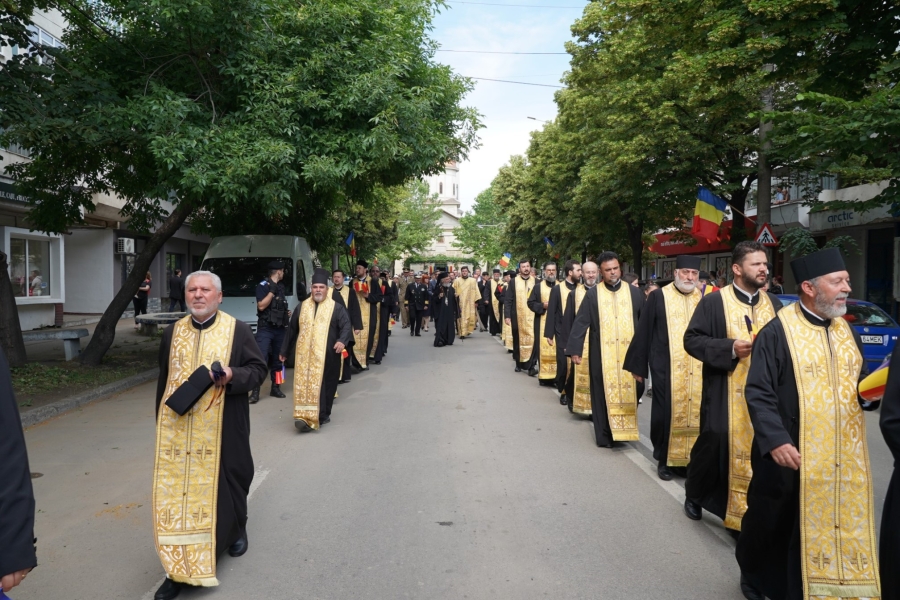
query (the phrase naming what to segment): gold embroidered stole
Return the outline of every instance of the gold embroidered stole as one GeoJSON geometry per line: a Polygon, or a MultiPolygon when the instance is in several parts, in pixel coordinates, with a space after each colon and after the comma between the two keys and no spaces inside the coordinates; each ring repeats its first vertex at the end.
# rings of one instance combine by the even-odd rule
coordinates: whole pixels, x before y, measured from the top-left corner
{"type": "MultiPolygon", "coordinates": [[[[505,321],[506,317],[511,319],[511,314],[506,314],[505,311],[503,317],[504,317],[502,334],[505,348],[508,350],[514,350],[513,342],[512,329],[512,325],[506,325],[505,321]]],[[[507,282],[505,294],[509,294],[509,288],[510,284],[507,282]]]]}
{"type": "MultiPolygon", "coordinates": [[[[729,487],[725,523],[726,527],[740,531],[741,521],[747,507],[746,493],[752,476],[750,457],[753,435],[753,431],[744,395],[744,389],[752,358],[748,357],[740,360],[734,370],[728,374],[729,474],[728,483],[729,487]]],[[[722,298],[726,321],[726,334],[728,339],[753,341],[747,326],[747,317],[758,331],[776,316],[774,307],[765,292],[760,291],[759,300],[755,306],[746,305],[738,300],[733,284],[719,291],[722,298]]]]}
{"type": "MultiPolygon", "coordinates": [[[[360,308],[362,324],[362,328],[359,334],[354,334],[355,343],[353,349],[355,358],[362,368],[366,368],[368,357],[368,338],[370,327],[371,304],[367,302],[366,297],[354,289],[353,293],[357,294],[357,297],[360,308]]],[[[371,292],[371,278],[367,275],[365,281],[371,292]]],[[[359,282],[359,278],[354,278],[353,283],[359,282]]]]}
{"type": "Polygon", "coordinates": [[[168,379],[158,414],[153,493],[152,497],[155,545],[164,569],[172,581],[206,587],[217,586],[216,569],[216,544],[217,498],[220,462],[223,409],[222,390],[212,386],[186,415],[180,416],[165,405],[165,400],[202,365],[209,367],[217,360],[226,367],[230,360],[236,320],[220,310],[212,327],[202,330],[193,327],[190,315],[175,323],[170,349],[168,379]]]}
{"type": "Polygon", "coordinates": [[[535,285],[535,279],[532,275],[527,281],[518,275],[514,280],[516,299],[516,305],[519,349],[518,362],[526,362],[531,358],[535,339],[534,324],[534,313],[527,307],[527,301],[535,285]]]}
{"type": "Polygon", "coordinates": [[[604,283],[597,284],[601,351],[601,364],[608,419],[614,441],[635,441],[639,439],[636,414],[637,404],[635,381],[632,375],[621,368],[623,360],[634,334],[633,310],[630,287],[624,281],[617,292],[611,292],[604,283]]]}
{"type": "Polygon", "coordinates": [[[876,598],[881,596],[877,562],[873,496],[864,415],[859,405],[857,388],[863,360],[848,323],[842,318],[833,319],[828,328],[813,326],[802,314],[797,303],[779,312],[788,342],[799,396],[800,421],[799,450],[802,463],[800,471],[800,519],[802,574],[805,597],[850,598],[876,598]]]}
{"type": "MultiPolygon", "coordinates": [[[[580,365],[572,364],[574,376],[573,412],[577,414],[592,415],[590,384],[590,365],[589,358],[590,326],[585,335],[580,365]]],[[[585,286],[579,284],[574,293],[575,309],[576,316],[580,309],[583,300],[588,290],[585,286]]]]}
{"type": "MultiPolygon", "coordinates": [[[[373,354],[368,357],[374,359],[374,354],[378,346],[380,334],[380,324],[382,321],[382,315],[381,306],[383,303],[383,296],[381,302],[375,304],[376,319],[374,332],[374,336],[371,349],[369,351],[373,354]]],[[[377,286],[380,294],[381,278],[373,278],[366,276],[369,282],[370,290],[377,286]]]]}
{"type": "Polygon", "coordinates": [[[495,295],[498,286],[498,282],[492,279],[490,282],[490,291],[491,305],[495,319],[499,322],[500,320],[500,305],[495,295]]]}
{"type": "MultiPolygon", "coordinates": [[[[348,286],[344,284],[338,292],[342,298],[344,302],[344,306],[348,313],[348,319],[349,317],[349,297],[350,291],[348,286]]],[[[342,356],[340,371],[339,379],[343,381],[344,360],[342,356]]]]}
{"type": "Polygon", "coordinates": [[[476,280],[471,277],[464,280],[462,277],[458,277],[453,283],[453,288],[455,289],[461,316],[457,319],[460,333],[461,336],[466,336],[473,332],[476,328],[477,313],[475,302],[478,298],[478,289],[476,280]]]}
{"type": "Polygon", "coordinates": [[[699,434],[700,408],[702,393],[702,363],[688,354],[683,345],[684,334],[701,297],[700,291],[696,289],[690,294],[684,294],[677,290],[674,283],[662,288],[666,314],[670,361],[670,384],[671,410],[670,433],[667,458],[667,466],[683,467],[688,465],[692,448],[699,434]]]}
{"type": "Polygon", "coordinates": [[[299,333],[296,345],[296,354],[294,374],[294,421],[303,420],[313,429],[319,429],[319,408],[326,357],[333,349],[328,346],[328,335],[335,302],[330,296],[326,295],[325,299],[319,304],[317,311],[315,301],[309,297],[301,306],[299,320],[299,333]]]}
{"type": "MultiPolygon", "coordinates": [[[[539,326],[539,331],[535,334],[539,341],[539,379],[546,380],[551,380],[555,379],[557,373],[556,354],[555,347],[550,345],[544,336],[545,326],[548,315],[545,309],[544,314],[540,315],[539,326]]],[[[558,283],[548,286],[543,281],[540,285],[541,302],[548,302],[553,288],[559,285],[558,283]]]]}

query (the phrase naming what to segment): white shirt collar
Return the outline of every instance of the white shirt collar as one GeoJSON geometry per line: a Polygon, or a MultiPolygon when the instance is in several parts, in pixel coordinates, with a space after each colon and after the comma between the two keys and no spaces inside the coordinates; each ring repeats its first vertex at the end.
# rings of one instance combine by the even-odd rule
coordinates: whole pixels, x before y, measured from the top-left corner
{"type": "Polygon", "coordinates": [[[744,290],[738,285],[736,281],[733,281],[732,284],[735,290],[740,291],[748,300],[752,302],[753,298],[754,298],[759,294],[759,290],[755,290],[757,291],[751,295],[751,294],[744,290]]]}
{"type": "Polygon", "coordinates": [[[803,311],[807,314],[813,317],[817,322],[823,323],[827,320],[809,310],[802,302],[798,300],[798,303],[803,311]]]}

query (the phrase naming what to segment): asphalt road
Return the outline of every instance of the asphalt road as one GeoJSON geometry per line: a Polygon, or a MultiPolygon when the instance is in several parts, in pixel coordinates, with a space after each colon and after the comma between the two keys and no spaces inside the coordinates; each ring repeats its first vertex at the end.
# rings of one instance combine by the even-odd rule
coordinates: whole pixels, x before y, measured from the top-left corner
{"type": "MultiPolygon", "coordinates": [[[[291,400],[262,399],[252,410],[252,443],[257,472],[250,501],[249,552],[238,560],[224,555],[218,563],[219,588],[183,592],[181,598],[256,599],[499,599],[567,598],[741,599],[732,541],[709,516],[697,524],[682,515],[680,482],[660,482],[643,446],[634,442],[613,450],[596,448],[590,421],[570,415],[548,388],[539,388],[535,379],[514,372],[508,353],[485,333],[441,350],[433,347],[431,333],[414,339],[397,326],[386,361],[340,387],[331,423],[316,433],[298,434],[292,424],[291,400]]],[[[149,384],[27,431],[32,471],[44,474],[35,481],[39,566],[11,596],[17,600],[149,599],[164,575],[153,547],[149,506],[154,433],[153,384],[149,384]]],[[[890,460],[873,457],[881,499],[890,473],[890,460]]],[[[650,416],[647,401],[640,407],[643,427],[650,416]]],[[[875,421],[870,421],[869,438],[880,440],[875,421]]]]}

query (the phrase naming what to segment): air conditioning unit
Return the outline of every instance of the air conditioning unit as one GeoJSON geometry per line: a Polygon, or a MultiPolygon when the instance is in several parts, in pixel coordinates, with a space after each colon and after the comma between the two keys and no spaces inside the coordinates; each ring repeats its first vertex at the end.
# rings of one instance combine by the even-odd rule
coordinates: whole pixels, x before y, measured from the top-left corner
{"type": "Polygon", "coordinates": [[[117,238],[116,253],[118,254],[135,254],[135,239],[129,238],[117,238]]]}

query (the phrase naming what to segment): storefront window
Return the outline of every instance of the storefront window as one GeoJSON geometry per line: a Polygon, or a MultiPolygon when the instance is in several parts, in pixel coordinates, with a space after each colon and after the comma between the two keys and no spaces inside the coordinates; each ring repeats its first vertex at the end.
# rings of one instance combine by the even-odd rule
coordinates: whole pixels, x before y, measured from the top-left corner
{"type": "Polygon", "coordinates": [[[15,297],[33,297],[47,296],[51,295],[50,280],[50,241],[44,241],[10,237],[10,276],[15,297]]]}

